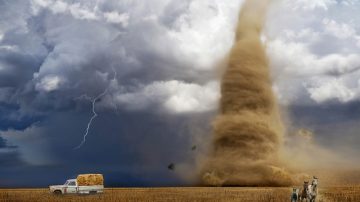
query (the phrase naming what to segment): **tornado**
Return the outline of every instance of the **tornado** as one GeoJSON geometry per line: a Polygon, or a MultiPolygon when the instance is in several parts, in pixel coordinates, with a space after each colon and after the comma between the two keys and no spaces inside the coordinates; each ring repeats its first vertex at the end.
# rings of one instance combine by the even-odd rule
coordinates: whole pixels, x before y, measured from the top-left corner
{"type": "Polygon", "coordinates": [[[241,10],[237,26],[235,42],[229,54],[229,60],[221,81],[221,97],[219,111],[213,123],[213,130],[212,149],[202,168],[201,177],[203,185],[220,186],[286,186],[292,183],[291,177],[284,168],[279,158],[279,151],[281,146],[284,130],[279,113],[276,99],[273,93],[268,60],[264,46],[260,38],[269,2],[265,0],[246,0],[241,10]]]}

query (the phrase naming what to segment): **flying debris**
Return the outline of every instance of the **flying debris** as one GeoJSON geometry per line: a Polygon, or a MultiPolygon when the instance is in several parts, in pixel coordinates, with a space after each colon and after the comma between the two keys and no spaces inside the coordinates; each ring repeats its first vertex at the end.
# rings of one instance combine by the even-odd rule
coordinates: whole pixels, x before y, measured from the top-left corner
{"type": "Polygon", "coordinates": [[[173,171],[174,169],[175,171],[175,164],[174,163],[170,163],[168,166],[168,169],[173,171]]]}
{"type": "Polygon", "coordinates": [[[194,144],[191,149],[193,151],[195,151],[197,148],[196,144],[195,146],[194,144]]]}

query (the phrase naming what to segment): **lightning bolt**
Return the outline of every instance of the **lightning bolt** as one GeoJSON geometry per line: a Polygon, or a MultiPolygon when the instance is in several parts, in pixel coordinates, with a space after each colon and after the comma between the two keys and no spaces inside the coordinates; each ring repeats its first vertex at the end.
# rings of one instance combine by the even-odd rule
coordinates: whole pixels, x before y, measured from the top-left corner
{"type": "MultiPolygon", "coordinates": [[[[79,97],[76,99],[83,99],[90,100],[92,103],[92,116],[89,120],[86,128],[85,133],[83,136],[83,139],[79,145],[74,148],[74,150],[80,149],[85,143],[91,127],[92,123],[94,120],[98,115],[96,111],[96,102],[100,99],[107,94],[109,88],[111,83],[110,83],[106,89],[101,93],[94,98],[92,98],[87,95],[86,94],[79,97]]],[[[116,81],[117,73],[115,69],[113,67],[112,69],[114,72],[114,76],[112,80],[112,81],[116,81]]]]}

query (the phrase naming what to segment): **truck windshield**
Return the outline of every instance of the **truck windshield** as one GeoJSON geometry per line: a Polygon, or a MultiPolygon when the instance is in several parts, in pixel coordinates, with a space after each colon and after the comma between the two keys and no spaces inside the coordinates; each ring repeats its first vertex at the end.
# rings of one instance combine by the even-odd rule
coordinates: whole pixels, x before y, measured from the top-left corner
{"type": "Polygon", "coordinates": [[[75,181],[69,181],[68,186],[76,186],[76,185],[75,181]]]}
{"type": "Polygon", "coordinates": [[[68,185],[69,181],[66,181],[64,184],[64,185],[68,185]]]}

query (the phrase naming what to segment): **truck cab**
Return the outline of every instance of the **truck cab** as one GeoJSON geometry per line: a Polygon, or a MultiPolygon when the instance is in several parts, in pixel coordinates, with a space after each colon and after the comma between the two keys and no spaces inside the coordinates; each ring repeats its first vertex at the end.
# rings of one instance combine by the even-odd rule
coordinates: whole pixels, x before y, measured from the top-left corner
{"type": "Polygon", "coordinates": [[[65,189],[65,193],[77,193],[78,187],[76,179],[70,179],[66,181],[64,185],[66,186],[65,189]]]}
{"type": "Polygon", "coordinates": [[[49,187],[51,192],[55,194],[62,194],[73,193],[77,193],[78,188],[76,179],[69,179],[62,185],[53,185],[49,187]]]}

